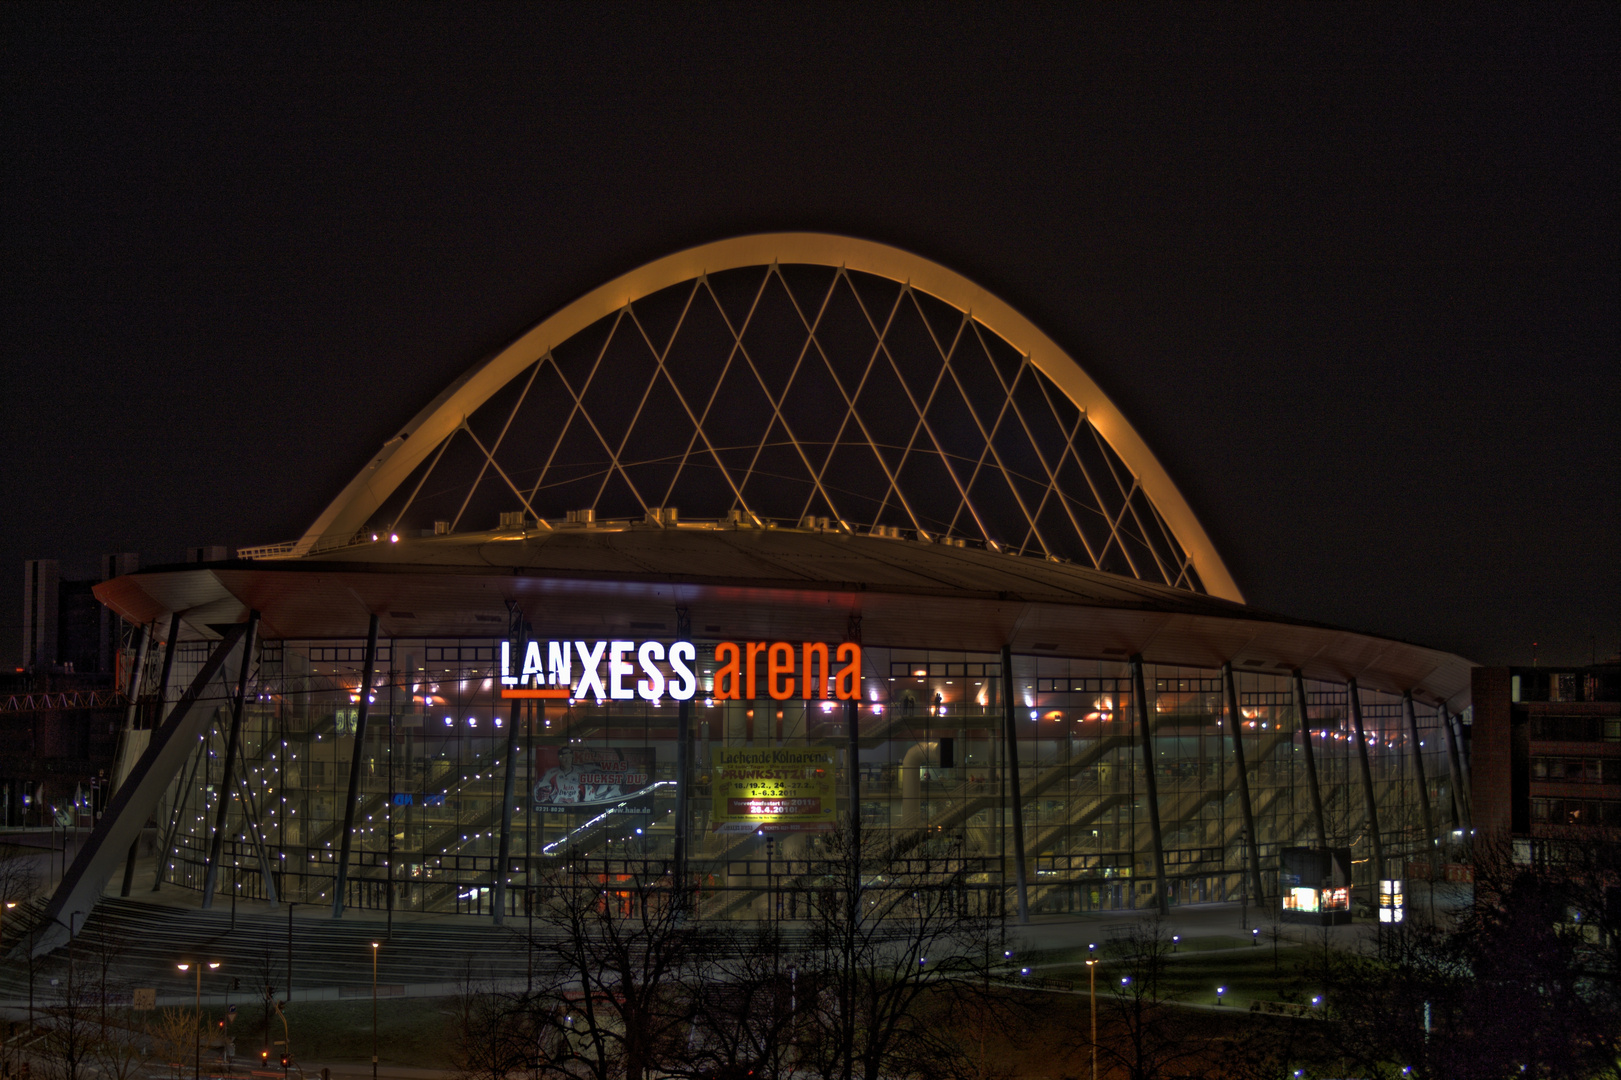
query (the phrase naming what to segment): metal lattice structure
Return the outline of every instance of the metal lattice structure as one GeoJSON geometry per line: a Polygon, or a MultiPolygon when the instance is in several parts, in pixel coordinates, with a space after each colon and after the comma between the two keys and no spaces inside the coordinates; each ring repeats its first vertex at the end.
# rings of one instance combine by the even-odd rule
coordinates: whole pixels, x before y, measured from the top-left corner
{"type": "Polygon", "coordinates": [[[270,554],[303,555],[349,541],[358,533],[448,522],[451,530],[490,528],[501,512],[519,510],[540,528],[582,509],[596,517],[668,521],[677,506],[685,517],[907,534],[1086,565],[1135,578],[1241,600],[1228,573],[1168,476],[1108,400],[1058,347],[1004,304],[944,268],[890,248],[837,237],[790,234],[727,241],[661,260],[585,296],[447,390],[390,444],[299,543],[270,554]]]}

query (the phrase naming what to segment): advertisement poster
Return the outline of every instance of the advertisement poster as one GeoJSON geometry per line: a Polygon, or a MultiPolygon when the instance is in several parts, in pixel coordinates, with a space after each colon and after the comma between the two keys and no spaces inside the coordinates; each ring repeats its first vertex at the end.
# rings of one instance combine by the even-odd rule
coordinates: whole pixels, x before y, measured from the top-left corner
{"type": "Polygon", "coordinates": [[[617,748],[565,745],[536,748],[535,774],[538,779],[533,789],[535,811],[543,813],[560,813],[610,806],[643,793],[653,784],[654,752],[648,748],[617,748]]]}
{"type": "Polygon", "coordinates": [[[791,748],[711,748],[714,831],[722,833],[764,832],[812,832],[833,830],[836,823],[836,749],[826,746],[791,748]]]}

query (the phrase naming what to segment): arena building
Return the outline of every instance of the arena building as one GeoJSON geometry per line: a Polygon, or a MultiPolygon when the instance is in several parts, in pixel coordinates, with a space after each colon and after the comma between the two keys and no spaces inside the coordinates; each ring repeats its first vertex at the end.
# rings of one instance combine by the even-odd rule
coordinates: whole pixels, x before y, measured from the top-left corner
{"type": "Polygon", "coordinates": [[[1084,912],[1280,896],[1281,849],[1348,847],[1358,887],[1428,858],[1469,818],[1462,730],[1472,665],[1455,654],[1250,609],[1171,478],[1124,418],[1063,349],[1001,300],[944,267],[885,245],[829,235],[779,233],[720,241],[653,262],[583,296],[453,383],[387,442],[301,538],[212,564],[145,568],[96,587],[118,615],[146,628],[110,807],[53,899],[51,914],[88,910],[104,890],[178,889],[328,907],[513,916],[558,866],[612,878],[651,867],[689,885],[708,916],[796,918],[802,893],[823,874],[827,831],[851,822],[895,863],[962,874],[982,905],[1009,912],[1084,912]]]}

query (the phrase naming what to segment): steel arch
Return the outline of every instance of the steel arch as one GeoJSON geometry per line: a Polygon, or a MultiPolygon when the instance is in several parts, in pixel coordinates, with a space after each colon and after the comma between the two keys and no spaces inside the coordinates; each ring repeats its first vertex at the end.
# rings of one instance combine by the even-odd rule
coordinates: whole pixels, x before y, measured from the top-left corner
{"type": "Polygon", "coordinates": [[[841,268],[889,279],[962,310],[1016,348],[1086,414],[1087,420],[1130,470],[1190,560],[1209,594],[1242,603],[1242,594],[1190,507],[1152,451],[1098,386],[1057,343],[1006,302],[953,270],[907,251],[873,241],[822,233],[771,233],[738,237],[709,243],[658,259],[596,288],[551,315],[500,352],[461,375],[405,425],[331,503],[287,554],[296,558],[349,540],[409,475],[463,425],[464,419],[555,347],[600,320],[657,291],[710,274],[744,267],[801,264],[841,268]]]}

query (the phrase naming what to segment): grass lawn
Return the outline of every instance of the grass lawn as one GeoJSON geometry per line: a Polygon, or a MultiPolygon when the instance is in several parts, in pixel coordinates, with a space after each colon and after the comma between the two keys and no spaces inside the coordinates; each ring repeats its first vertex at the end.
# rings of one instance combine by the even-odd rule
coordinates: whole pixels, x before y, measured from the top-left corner
{"type": "MultiPolygon", "coordinates": [[[[1321,950],[1307,946],[1285,945],[1277,950],[1276,961],[1270,944],[1220,953],[1186,949],[1170,956],[1163,978],[1162,996],[1193,1004],[1218,1005],[1217,986],[1226,987],[1219,1004],[1245,1010],[1253,1000],[1310,1002],[1311,997],[1321,991],[1320,981],[1311,977],[1321,961],[1321,950]]],[[[1070,980],[1078,990],[1086,990],[1088,976],[1084,963],[1058,963],[1039,967],[1041,975],[1070,980]]],[[[1098,992],[1102,994],[1111,975],[1111,965],[1106,958],[1098,970],[1098,992]]]]}
{"type": "MultiPolygon", "coordinates": [[[[287,1025],[296,1062],[369,1061],[372,1053],[372,1001],[368,998],[331,1001],[294,1002],[286,1007],[287,1025]]],[[[448,999],[422,998],[380,998],[378,1005],[377,1045],[380,1063],[428,1067],[445,1067],[450,1003],[448,999]]],[[[238,1019],[232,1026],[238,1060],[257,1059],[264,1042],[263,1008],[251,1002],[239,1007],[238,1019]]],[[[274,1044],[284,1037],[280,1018],[270,1015],[271,1060],[279,1063],[280,1047],[274,1044]]],[[[213,1023],[223,1017],[223,1010],[207,1010],[213,1023]]]]}

